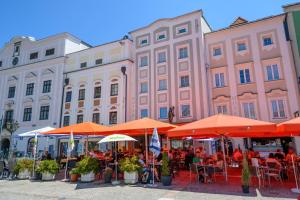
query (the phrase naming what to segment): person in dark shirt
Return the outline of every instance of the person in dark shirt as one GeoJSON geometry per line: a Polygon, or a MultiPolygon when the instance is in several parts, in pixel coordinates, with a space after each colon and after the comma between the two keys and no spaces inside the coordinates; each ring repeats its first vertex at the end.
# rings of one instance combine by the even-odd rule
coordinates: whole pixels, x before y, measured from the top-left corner
{"type": "Polygon", "coordinates": [[[159,155],[157,156],[156,160],[159,164],[161,162],[162,158],[162,150],[161,150],[159,155]]]}
{"type": "Polygon", "coordinates": [[[45,151],[41,159],[42,160],[52,160],[51,154],[47,151],[45,151]]]}
{"type": "Polygon", "coordinates": [[[274,157],[279,160],[283,160],[285,158],[284,153],[280,150],[282,149],[277,149],[276,153],[275,153],[274,157]]]}

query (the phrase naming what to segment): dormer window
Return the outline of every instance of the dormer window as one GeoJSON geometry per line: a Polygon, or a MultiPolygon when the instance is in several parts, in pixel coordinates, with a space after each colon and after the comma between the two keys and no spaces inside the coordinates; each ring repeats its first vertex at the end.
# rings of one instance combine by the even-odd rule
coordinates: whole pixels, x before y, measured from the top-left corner
{"type": "Polygon", "coordinates": [[[100,59],[96,59],[95,64],[98,65],[102,64],[103,63],[103,59],[101,57],[100,59]]]}
{"type": "Polygon", "coordinates": [[[157,38],[157,40],[164,40],[166,37],[166,35],[164,34],[159,34],[157,38]]]}
{"type": "Polygon", "coordinates": [[[148,44],[148,40],[147,39],[143,39],[140,41],[140,45],[143,46],[148,44]]]}
{"type": "Polygon", "coordinates": [[[181,28],[179,29],[178,30],[178,34],[182,34],[187,32],[187,29],[185,28],[181,28]]]}
{"type": "Polygon", "coordinates": [[[14,45],[14,50],[13,57],[21,55],[20,54],[20,50],[21,42],[16,42],[14,45]]]}
{"type": "Polygon", "coordinates": [[[38,57],[38,52],[33,52],[35,53],[31,53],[30,56],[30,60],[37,59],[38,57]]]}
{"type": "Polygon", "coordinates": [[[53,48],[49,49],[47,49],[45,55],[46,56],[54,55],[55,51],[55,49],[53,48]]]}
{"type": "Polygon", "coordinates": [[[238,43],[237,46],[237,50],[240,51],[245,51],[247,48],[245,43],[238,43]]]}
{"type": "Polygon", "coordinates": [[[87,67],[87,62],[84,62],[80,64],[80,68],[84,68],[87,67]]]}
{"type": "Polygon", "coordinates": [[[214,48],[213,51],[213,56],[218,56],[222,55],[222,53],[221,48],[214,48]]]}
{"type": "Polygon", "coordinates": [[[273,44],[273,41],[271,37],[267,37],[263,38],[263,44],[264,46],[268,46],[273,44]]]}

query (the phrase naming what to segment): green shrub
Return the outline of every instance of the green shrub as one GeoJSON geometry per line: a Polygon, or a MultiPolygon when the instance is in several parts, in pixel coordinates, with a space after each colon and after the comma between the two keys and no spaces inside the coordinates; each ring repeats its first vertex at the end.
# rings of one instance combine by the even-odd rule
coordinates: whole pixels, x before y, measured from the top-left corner
{"type": "Polygon", "coordinates": [[[131,157],[127,157],[121,160],[120,163],[120,167],[121,171],[126,172],[132,172],[139,171],[139,170],[141,167],[138,161],[138,158],[135,156],[131,157]]]}
{"type": "Polygon", "coordinates": [[[241,180],[243,186],[248,186],[250,185],[250,181],[251,177],[248,164],[247,156],[245,155],[244,154],[243,160],[242,167],[243,165],[241,180]]]}
{"type": "Polygon", "coordinates": [[[24,170],[32,171],[33,169],[33,165],[34,161],[29,159],[20,159],[22,160],[18,160],[16,165],[14,169],[14,173],[19,174],[21,172],[26,171],[24,170]]]}
{"type": "Polygon", "coordinates": [[[94,158],[87,156],[88,157],[84,157],[81,161],[77,163],[77,167],[75,168],[77,168],[79,173],[82,174],[87,174],[91,172],[94,172],[96,174],[99,170],[100,168],[98,160],[95,158],[94,158]]]}
{"type": "Polygon", "coordinates": [[[80,174],[80,172],[78,168],[73,168],[70,172],[70,174],[80,174]]]}
{"type": "Polygon", "coordinates": [[[169,164],[169,160],[167,152],[165,152],[163,153],[162,162],[162,173],[161,171],[162,176],[170,176],[169,164]]]}
{"type": "Polygon", "coordinates": [[[40,173],[47,173],[47,172],[51,174],[55,174],[59,171],[59,167],[58,163],[54,160],[44,160],[40,162],[38,166],[36,171],[40,173]]]}

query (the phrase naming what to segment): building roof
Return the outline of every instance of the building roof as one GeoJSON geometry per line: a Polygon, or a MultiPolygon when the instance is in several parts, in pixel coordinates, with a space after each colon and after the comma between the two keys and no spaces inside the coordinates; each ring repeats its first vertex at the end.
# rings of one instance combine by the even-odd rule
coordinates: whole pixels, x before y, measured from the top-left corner
{"type": "Polygon", "coordinates": [[[281,6],[284,8],[290,7],[293,6],[300,5],[300,2],[296,2],[294,3],[288,4],[281,6]]]}
{"type": "Polygon", "coordinates": [[[206,33],[206,34],[210,34],[226,30],[235,28],[251,24],[258,22],[272,19],[277,17],[284,16],[287,14],[285,13],[281,13],[283,14],[274,15],[266,17],[251,21],[248,21],[240,17],[235,20],[230,26],[216,30],[215,30],[211,32],[206,33]],[[244,20],[246,21],[242,21],[242,19],[244,20]],[[237,23],[240,22],[242,23],[237,23]]]}

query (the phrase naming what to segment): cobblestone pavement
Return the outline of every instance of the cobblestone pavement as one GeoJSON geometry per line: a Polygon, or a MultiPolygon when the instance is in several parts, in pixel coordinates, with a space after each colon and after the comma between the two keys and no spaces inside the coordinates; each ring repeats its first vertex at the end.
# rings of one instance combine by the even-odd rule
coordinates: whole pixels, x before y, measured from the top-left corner
{"type": "Polygon", "coordinates": [[[173,186],[169,188],[158,186],[158,188],[147,188],[142,185],[138,186],[126,186],[124,185],[116,186],[101,184],[98,182],[94,183],[76,184],[65,183],[60,181],[46,182],[31,182],[27,180],[10,181],[0,180],[0,200],[31,200],[29,199],[38,200],[42,200],[46,199],[50,200],[54,199],[61,200],[75,199],[82,200],[94,199],[113,200],[171,200],[190,200],[194,199],[205,200],[245,200],[260,199],[265,200],[296,199],[296,195],[292,196],[278,197],[278,191],[270,192],[266,196],[253,188],[249,196],[243,196],[240,190],[235,193],[227,194],[221,193],[222,187],[225,185],[217,185],[213,187],[214,189],[206,190],[206,187],[199,189],[202,186],[193,184],[179,187],[173,186]]]}

